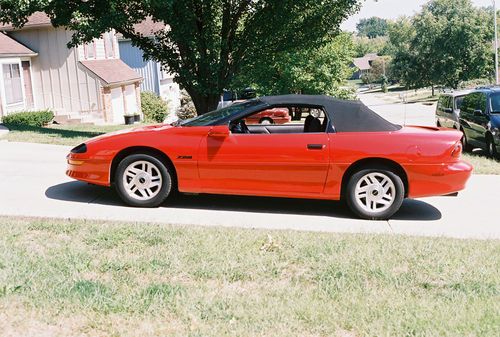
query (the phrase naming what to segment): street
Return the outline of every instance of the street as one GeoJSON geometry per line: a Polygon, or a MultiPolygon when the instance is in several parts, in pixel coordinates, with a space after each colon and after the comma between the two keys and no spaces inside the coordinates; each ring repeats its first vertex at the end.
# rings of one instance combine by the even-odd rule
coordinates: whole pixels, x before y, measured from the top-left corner
{"type": "Polygon", "coordinates": [[[0,216],[22,216],[130,221],[135,222],[151,222],[186,225],[213,226],[350,233],[387,233],[423,236],[441,236],[457,238],[500,238],[500,228],[497,217],[491,214],[500,198],[500,176],[473,176],[467,189],[457,197],[438,197],[419,200],[406,200],[402,208],[392,220],[375,222],[355,219],[341,202],[268,198],[200,195],[182,195],[157,209],[138,209],[124,206],[112,189],[93,186],[72,180],[65,176],[66,155],[71,148],[62,146],[0,141],[0,216]]]}
{"type": "Polygon", "coordinates": [[[436,104],[426,105],[418,103],[411,104],[395,103],[388,102],[383,93],[370,93],[366,94],[361,94],[358,96],[361,101],[384,118],[396,124],[403,125],[411,125],[432,126],[436,126],[435,115],[436,104]]]}

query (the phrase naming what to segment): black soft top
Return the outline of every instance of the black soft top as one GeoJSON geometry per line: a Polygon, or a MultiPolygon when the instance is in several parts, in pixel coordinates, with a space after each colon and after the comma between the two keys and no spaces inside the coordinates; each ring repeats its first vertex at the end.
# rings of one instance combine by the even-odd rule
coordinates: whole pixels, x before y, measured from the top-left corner
{"type": "Polygon", "coordinates": [[[307,106],[323,107],[326,111],[331,122],[336,132],[373,132],[396,131],[401,129],[400,125],[393,124],[383,118],[359,101],[340,100],[329,96],[313,95],[285,95],[281,96],[270,96],[258,98],[263,103],[274,106],[287,106],[291,105],[298,106],[302,105],[307,106]]]}

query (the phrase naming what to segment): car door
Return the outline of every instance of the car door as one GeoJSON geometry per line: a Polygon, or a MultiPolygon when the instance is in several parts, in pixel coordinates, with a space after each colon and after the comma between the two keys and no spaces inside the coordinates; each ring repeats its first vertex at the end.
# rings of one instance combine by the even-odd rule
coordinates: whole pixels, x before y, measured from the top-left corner
{"type": "Polygon", "coordinates": [[[488,98],[485,93],[478,93],[477,98],[477,104],[475,109],[470,119],[470,125],[473,137],[474,143],[480,147],[484,147],[486,143],[486,133],[488,126],[489,118],[487,106],[487,102],[488,98]]]}
{"type": "Polygon", "coordinates": [[[460,116],[460,123],[465,133],[468,143],[473,146],[480,146],[477,133],[477,126],[475,125],[477,117],[478,111],[477,111],[481,97],[481,93],[476,92],[466,95],[463,102],[461,111],[460,116]]]}
{"type": "Polygon", "coordinates": [[[259,134],[231,134],[222,136],[208,134],[202,141],[200,145],[198,166],[201,185],[204,192],[211,193],[255,195],[286,196],[291,197],[322,193],[324,188],[330,161],[329,154],[329,137],[327,132],[320,133],[303,133],[283,134],[279,133],[259,134]]]}

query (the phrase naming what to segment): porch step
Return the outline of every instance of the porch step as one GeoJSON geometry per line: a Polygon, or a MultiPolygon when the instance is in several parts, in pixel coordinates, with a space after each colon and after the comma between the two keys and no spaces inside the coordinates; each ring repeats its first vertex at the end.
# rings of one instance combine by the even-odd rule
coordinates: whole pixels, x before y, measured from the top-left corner
{"type": "Polygon", "coordinates": [[[54,122],[58,123],[56,124],[67,125],[93,125],[94,123],[86,121],[87,122],[82,122],[82,119],[80,118],[72,118],[71,116],[65,115],[59,115],[54,117],[54,122]]]}

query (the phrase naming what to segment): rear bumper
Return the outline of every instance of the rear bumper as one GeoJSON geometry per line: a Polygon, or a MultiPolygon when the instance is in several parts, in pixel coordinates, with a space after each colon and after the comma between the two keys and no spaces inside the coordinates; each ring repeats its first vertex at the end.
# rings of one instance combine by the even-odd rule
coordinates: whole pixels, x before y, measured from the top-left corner
{"type": "Polygon", "coordinates": [[[68,163],[66,175],[74,179],[86,182],[97,185],[106,186],[110,186],[109,171],[109,165],[108,161],[97,159],[89,159],[78,156],[70,153],[67,157],[68,163]]]}
{"type": "Polygon", "coordinates": [[[408,197],[415,198],[450,195],[465,189],[467,182],[472,174],[473,166],[463,161],[458,162],[435,165],[404,165],[408,175],[409,185],[409,190],[408,197]]]}

